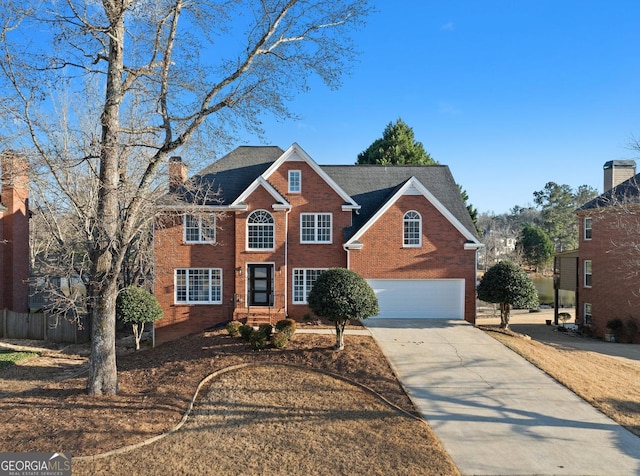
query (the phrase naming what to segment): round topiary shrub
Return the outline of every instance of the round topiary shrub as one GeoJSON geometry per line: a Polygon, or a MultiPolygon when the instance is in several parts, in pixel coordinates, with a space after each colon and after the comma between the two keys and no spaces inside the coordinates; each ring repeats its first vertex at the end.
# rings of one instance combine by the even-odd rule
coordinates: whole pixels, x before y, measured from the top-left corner
{"type": "Polygon", "coordinates": [[[240,329],[243,325],[241,322],[237,321],[230,321],[226,326],[225,328],[229,335],[233,337],[236,337],[240,335],[240,329]]]}
{"type": "Polygon", "coordinates": [[[289,339],[288,335],[284,332],[278,332],[274,334],[273,334],[271,338],[271,344],[272,344],[274,348],[280,349],[285,348],[289,341],[289,339]]]}
{"type": "Polygon", "coordinates": [[[288,340],[295,334],[296,328],[296,324],[295,320],[287,318],[289,319],[284,319],[277,322],[275,326],[276,330],[280,333],[286,333],[288,340]]]}
{"type": "Polygon", "coordinates": [[[121,291],[118,295],[116,302],[116,312],[117,318],[126,323],[132,324],[136,345],[136,350],[140,350],[140,343],[144,330],[145,323],[150,323],[159,319],[163,316],[163,312],[155,296],[144,289],[134,286],[130,286],[121,291]]]}

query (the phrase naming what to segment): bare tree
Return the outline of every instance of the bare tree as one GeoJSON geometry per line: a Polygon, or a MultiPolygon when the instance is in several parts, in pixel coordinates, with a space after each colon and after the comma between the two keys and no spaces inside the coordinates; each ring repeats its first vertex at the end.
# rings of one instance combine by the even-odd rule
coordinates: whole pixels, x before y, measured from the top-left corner
{"type": "Polygon", "coordinates": [[[64,206],[83,211],[86,222],[79,224],[88,238],[89,283],[88,302],[92,321],[90,370],[86,389],[92,394],[115,394],[118,388],[115,353],[115,305],[120,275],[129,245],[138,237],[167,160],[178,149],[203,144],[210,149],[228,144],[238,128],[260,133],[260,119],[266,111],[281,117],[292,117],[285,104],[295,94],[308,89],[310,76],[316,74],[331,87],[336,87],[347,63],[355,53],[348,33],[360,24],[369,10],[365,0],[231,0],[191,2],[180,0],[122,0],[46,2],[1,0],[0,23],[2,112],[8,120],[1,140],[38,158],[39,163],[52,178],[54,188],[82,168],[92,180],[86,195],[71,196],[62,188],[55,193],[65,194],[64,206]],[[95,109],[86,106],[81,117],[71,108],[60,108],[61,104],[92,104],[95,97],[95,109]],[[61,114],[68,114],[66,130],[59,127],[61,114]],[[67,99],[51,94],[65,89],[67,99]]]}

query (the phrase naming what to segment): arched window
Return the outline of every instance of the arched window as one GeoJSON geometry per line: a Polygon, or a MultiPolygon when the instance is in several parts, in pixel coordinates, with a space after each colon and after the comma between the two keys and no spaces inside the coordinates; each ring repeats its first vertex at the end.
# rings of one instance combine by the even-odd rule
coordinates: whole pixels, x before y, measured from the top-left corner
{"type": "Polygon", "coordinates": [[[405,213],[403,221],[403,246],[408,247],[420,247],[422,234],[421,215],[417,212],[412,210],[405,213]]]}
{"type": "Polygon", "coordinates": [[[274,249],[274,230],[275,228],[273,216],[265,210],[256,210],[250,214],[247,220],[247,249],[252,250],[257,250],[274,249]]]}

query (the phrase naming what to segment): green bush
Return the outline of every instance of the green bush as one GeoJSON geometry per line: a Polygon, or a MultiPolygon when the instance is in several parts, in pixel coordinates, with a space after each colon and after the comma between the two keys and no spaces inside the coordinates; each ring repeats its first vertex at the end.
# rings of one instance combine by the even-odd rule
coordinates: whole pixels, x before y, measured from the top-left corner
{"type": "Polygon", "coordinates": [[[289,341],[289,339],[288,335],[284,332],[279,332],[272,335],[271,342],[274,348],[280,349],[286,347],[289,341]]]}
{"type": "Polygon", "coordinates": [[[296,324],[295,320],[291,319],[284,319],[277,322],[275,326],[276,330],[280,333],[286,334],[289,339],[295,334],[296,328],[296,324]]]}
{"type": "Polygon", "coordinates": [[[236,337],[240,335],[240,329],[243,325],[241,322],[237,321],[230,321],[226,326],[226,330],[230,336],[235,337],[236,337]]]}
{"type": "Polygon", "coordinates": [[[136,346],[136,350],[140,350],[140,343],[144,330],[145,323],[151,323],[159,319],[163,316],[163,312],[155,296],[144,289],[134,286],[130,286],[121,291],[118,295],[116,302],[116,314],[117,318],[124,322],[132,325],[136,346]]]}
{"type": "Polygon", "coordinates": [[[253,327],[248,325],[241,325],[239,329],[240,336],[245,340],[249,341],[249,340],[251,336],[254,331],[253,327]]]}
{"type": "Polygon", "coordinates": [[[253,330],[249,337],[249,343],[253,349],[262,349],[266,347],[267,343],[267,337],[264,331],[258,330],[253,330]]]}
{"type": "Polygon", "coordinates": [[[264,323],[259,325],[258,331],[263,332],[268,340],[269,338],[270,340],[273,331],[273,327],[272,325],[267,323],[264,323]]]}

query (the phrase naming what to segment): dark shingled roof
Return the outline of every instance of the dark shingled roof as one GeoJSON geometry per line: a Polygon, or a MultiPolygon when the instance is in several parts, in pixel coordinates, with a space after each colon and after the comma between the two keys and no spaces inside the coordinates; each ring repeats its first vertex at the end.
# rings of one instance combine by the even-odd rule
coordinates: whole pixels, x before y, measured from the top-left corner
{"type": "Polygon", "coordinates": [[[353,229],[346,231],[347,239],[351,236],[365,224],[386,202],[394,193],[413,176],[448,209],[473,236],[477,238],[477,232],[462,199],[458,188],[448,167],[441,165],[412,166],[354,165],[344,165],[342,166],[320,166],[324,171],[348,194],[362,207],[358,215],[354,215],[353,229]]]}
{"type": "Polygon", "coordinates": [[[179,196],[185,202],[211,205],[229,205],[258,177],[268,169],[284,152],[279,146],[240,146],[201,171],[189,180],[190,184],[176,191],[174,196],[179,196]],[[199,198],[206,195],[204,202],[199,198]]]}
{"type": "Polygon", "coordinates": [[[584,211],[599,208],[606,207],[617,204],[626,203],[636,203],[640,202],[640,173],[621,183],[615,187],[583,205],[582,207],[578,208],[578,211],[584,211]]]}
{"type": "MultiPolygon", "coordinates": [[[[353,226],[345,231],[347,239],[363,226],[391,197],[400,188],[413,176],[421,182],[452,214],[477,239],[477,232],[461,197],[460,192],[447,166],[438,165],[418,166],[345,165],[319,166],[328,175],[362,208],[353,215],[353,226]]],[[[229,205],[257,178],[269,168],[284,152],[281,148],[274,146],[241,146],[204,169],[190,180],[193,186],[184,187],[173,196],[180,196],[189,203],[202,202],[200,193],[195,193],[190,190],[203,190],[220,191],[219,195],[206,197],[205,204],[212,205],[229,205]]]]}

